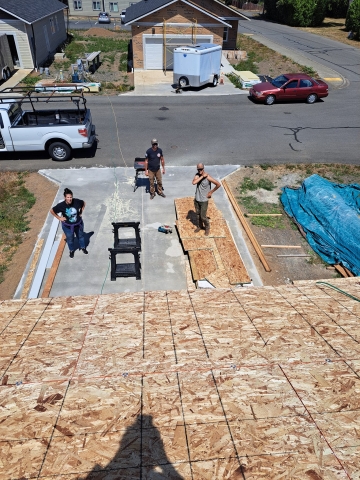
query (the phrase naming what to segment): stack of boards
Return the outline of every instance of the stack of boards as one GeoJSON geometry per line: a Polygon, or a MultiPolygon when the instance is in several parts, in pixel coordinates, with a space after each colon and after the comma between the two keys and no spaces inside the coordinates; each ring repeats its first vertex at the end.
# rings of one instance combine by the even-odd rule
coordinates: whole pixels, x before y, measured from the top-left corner
{"type": "Polygon", "coordinates": [[[183,249],[188,253],[193,279],[196,283],[201,280],[205,280],[216,288],[229,288],[234,285],[241,284],[246,284],[252,282],[244,265],[234,241],[230,230],[222,214],[216,207],[214,201],[210,198],[207,215],[210,220],[210,236],[204,236],[204,230],[194,233],[197,226],[197,219],[194,207],[194,200],[192,196],[175,200],[175,205],[177,217],[176,224],[183,249]]]}

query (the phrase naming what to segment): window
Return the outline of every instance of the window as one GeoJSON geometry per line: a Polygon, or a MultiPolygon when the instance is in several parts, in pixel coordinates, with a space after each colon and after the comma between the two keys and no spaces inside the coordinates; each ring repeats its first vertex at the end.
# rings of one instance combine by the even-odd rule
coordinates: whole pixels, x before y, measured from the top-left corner
{"type": "Polygon", "coordinates": [[[118,3],[119,2],[109,2],[109,8],[110,12],[119,12],[118,3]]]}
{"type": "Polygon", "coordinates": [[[55,20],[56,30],[59,31],[59,25],[57,15],[55,15],[55,20]]]}
{"type": "Polygon", "coordinates": [[[101,9],[101,2],[99,1],[93,1],[92,4],[92,8],[93,10],[97,10],[100,11],[101,9]]]}
{"type": "Polygon", "coordinates": [[[82,10],[82,0],[74,0],[73,4],[74,6],[74,10],[82,10]]]}
{"type": "Polygon", "coordinates": [[[291,88],[297,88],[298,82],[298,80],[294,80],[290,81],[286,86],[286,89],[291,88]]]}
{"type": "Polygon", "coordinates": [[[224,27],[223,34],[223,41],[226,42],[228,41],[228,27],[224,27]]]}
{"type": "Polygon", "coordinates": [[[53,18],[52,17],[49,19],[50,25],[50,30],[52,34],[55,34],[55,27],[53,18]]]}
{"type": "Polygon", "coordinates": [[[312,87],[312,82],[310,80],[306,79],[302,79],[300,80],[300,84],[299,86],[304,88],[305,87],[312,87]]]}

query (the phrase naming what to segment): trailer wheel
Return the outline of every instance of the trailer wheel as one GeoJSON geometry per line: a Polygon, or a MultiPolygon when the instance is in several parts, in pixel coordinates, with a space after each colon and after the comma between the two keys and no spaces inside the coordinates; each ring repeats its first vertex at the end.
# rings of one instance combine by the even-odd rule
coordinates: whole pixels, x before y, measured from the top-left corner
{"type": "Polygon", "coordinates": [[[212,85],[214,87],[216,87],[218,83],[218,78],[215,74],[213,78],[212,85]]]}
{"type": "Polygon", "coordinates": [[[11,72],[9,68],[7,68],[7,73],[6,71],[7,75],[7,79],[9,79],[11,76],[11,72]]]}
{"type": "Polygon", "coordinates": [[[181,77],[179,80],[179,86],[182,88],[186,87],[189,83],[188,79],[186,78],[188,77],[181,77]]]}
{"type": "Polygon", "coordinates": [[[61,142],[55,142],[49,145],[48,152],[51,158],[55,161],[65,161],[69,159],[71,155],[71,149],[68,144],[61,142]]]}
{"type": "Polygon", "coordinates": [[[5,82],[7,79],[7,74],[6,69],[4,69],[2,74],[2,78],[5,82]]]}

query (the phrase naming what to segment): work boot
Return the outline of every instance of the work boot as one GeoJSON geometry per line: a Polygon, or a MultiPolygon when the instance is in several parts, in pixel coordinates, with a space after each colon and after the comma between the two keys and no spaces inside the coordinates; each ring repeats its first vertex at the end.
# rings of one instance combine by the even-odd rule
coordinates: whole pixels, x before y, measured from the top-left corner
{"type": "Polygon", "coordinates": [[[203,221],[199,215],[197,215],[198,225],[199,226],[195,229],[194,233],[198,233],[200,230],[204,229],[204,225],[203,221]]]}

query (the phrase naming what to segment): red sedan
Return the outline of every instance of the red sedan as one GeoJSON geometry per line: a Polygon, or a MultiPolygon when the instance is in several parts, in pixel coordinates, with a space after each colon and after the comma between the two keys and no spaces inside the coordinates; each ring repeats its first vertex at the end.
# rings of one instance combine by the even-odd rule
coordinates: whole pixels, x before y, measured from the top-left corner
{"type": "Polygon", "coordinates": [[[315,79],[305,74],[299,73],[297,74],[287,74],[281,75],[269,82],[264,82],[254,85],[250,90],[250,95],[253,100],[263,102],[267,105],[271,105],[277,101],[288,101],[301,99],[310,104],[314,103],[320,98],[328,97],[328,86],[324,81],[315,79]]]}

